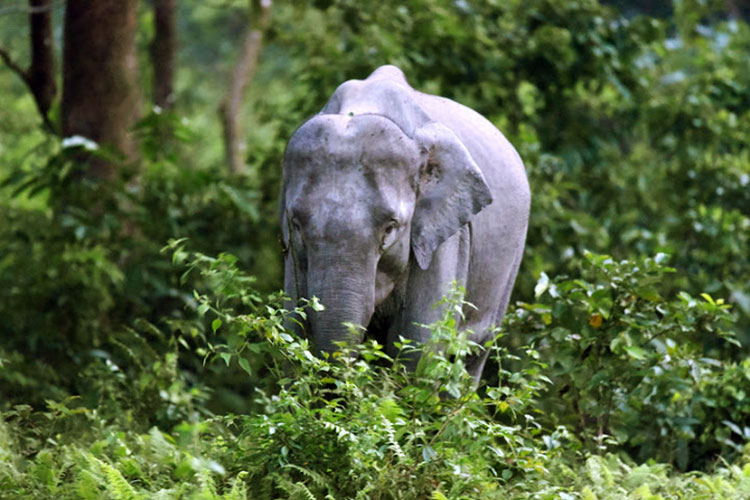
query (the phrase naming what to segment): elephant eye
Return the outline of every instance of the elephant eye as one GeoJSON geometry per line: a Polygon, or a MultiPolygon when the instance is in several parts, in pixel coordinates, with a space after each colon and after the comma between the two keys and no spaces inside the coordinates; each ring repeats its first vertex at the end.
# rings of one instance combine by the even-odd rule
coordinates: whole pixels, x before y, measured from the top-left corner
{"type": "Polygon", "coordinates": [[[393,243],[398,232],[397,230],[399,226],[398,222],[395,220],[391,220],[386,226],[383,231],[381,242],[381,249],[384,249],[388,247],[393,243]]]}
{"type": "Polygon", "coordinates": [[[292,214],[287,213],[287,221],[288,227],[290,230],[294,230],[295,232],[299,232],[300,228],[300,224],[299,219],[295,216],[290,215],[292,214]]]}

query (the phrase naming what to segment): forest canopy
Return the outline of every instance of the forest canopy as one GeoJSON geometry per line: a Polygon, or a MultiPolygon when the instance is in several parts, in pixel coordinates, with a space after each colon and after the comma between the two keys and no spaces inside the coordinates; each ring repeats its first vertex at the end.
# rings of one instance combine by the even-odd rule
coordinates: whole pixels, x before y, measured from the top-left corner
{"type": "MultiPolygon", "coordinates": [[[[675,0],[668,2],[573,0],[415,0],[410,2],[335,0],[154,0],[150,1],[12,0],[0,9],[0,498],[542,498],[583,499],[750,498],[750,127],[750,4],[740,0],[675,0]],[[473,347],[449,315],[431,326],[435,342],[449,348],[426,357],[414,373],[372,341],[336,361],[314,357],[306,340],[285,331],[278,198],[283,150],[298,125],[321,109],[340,82],[364,78],[382,64],[396,64],[415,89],[453,99],[480,112],[504,133],[523,158],[533,197],[525,255],[505,322],[499,327],[483,382],[475,392],[462,361],[473,347]]],[[[463,307],[461,289],[444,299],[456,311],[463,307]]],[[[302,315],[319,304],[300,303],[302,315]]]]}

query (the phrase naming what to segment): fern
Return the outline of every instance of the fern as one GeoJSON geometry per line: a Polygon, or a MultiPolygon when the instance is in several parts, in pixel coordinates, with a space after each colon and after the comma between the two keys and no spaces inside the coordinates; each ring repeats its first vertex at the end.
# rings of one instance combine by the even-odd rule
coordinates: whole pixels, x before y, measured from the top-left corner
{"type": "Polygon", "coordinates": [[[163,331],[156,326],[152,323],[142,318],[137,318],[134,322],[135,327],[141,331],[145,333],[149,334],[159,341],[165,341],[167,340],[166,336],[163,331]]]}
{"type": "Polygon", "coordinates": [[[149,432],[149,437],[148,441],[151,454],[154,456],[154,460],[159,463],[173,463],[176,452],[174,445],[168,442],[163,433],[158,428],[154,427],[149,432]]]}
{"type": "Polygon", "coordinates": [[[372,497],[368,494],[375,488],[375,484],[371,482],[371,483],[367,484],[364,488],[359,490],[355,496],[355,500],[368,500],[372,497]]]}
{"type": "Polygon", "coordinates": [[[57,479],[54,467],[54,460],[51,452],[47,450],[44,450],[37,455],[36,465],[33,470],[33,473],[37,480],[42,483],[49,494],[54,494],[57,490],[57,479]]]}
{"type": "Polygon", "coordinates": [[[75,488],[78,495],[82,500],[97,500],[101,498],[101,490],[102,482],[98,476],[90,470],[84,469],[79,472],[78,481],[77,479],[75,488]]]}
{"type": "Polygon", "coordinates": [[[228,494],[224,496],[226,500],[247,500],[247,489],[244,480],[248,473],[245,471],[241,471],[235,478],[233,482],[232,488],[228,494]]]}
{"type": "Polygon", "coordinates": [[[288,494],[288,500],[317,500],[313,493],[309,490],[305,484],[300,482],[293,482],[280,475],[276,474],[273,476],[279,488],[288,494]]]}
{"type": "Polygon", "coordinates": [[[179,498],[183,498],[186,494],[186,488],[184,484],[180,485],[178,490],[172,489],[162,489],[158,491],[150,496],[149,500],[171,500],[179,498]]]}
{"type": "Polygon", "coordinates": [[[381,415],[382,423],[388,437],[389,447],[399,459],[400,461],[405,462],[407,461],[407,457],[395,437],[395,430],[391,422],[383,415],[381,415]]]}
{"type": "Polygon", "coordinates": [[[323,420],[321,422],[326,429],[330,430],[335,432],[338,439],[341,440],[356,441],[356,437],[349,431],[343,427],[333,422],[323,420]]]}
{"type": "Polygon", "coordinates": [[[101,468],[107,481],[105,485],[108,490],[116,500],[139,500],[145,497],[137,493],[133,488],[117,469],[106,463],[92,456],[92,460],[96,461],[97,465],[101,468]]]}
{"type": "Polygon", "coordinates": [[[144,479],[144,475],[143,471],[138,463],[135,459],[130,457],[127,457],[120,460],[119,466],[123,475],[131,479],[137,479],[142,480],[144,479]]]}
{"type": "Polygon", "coordinates": [[[16,463],[16,458],[17,454],[15,441],[8,429],[8,426],[1,417],[0,420],[0,484],[4,484],[7,479],[15,483],[20,476],[16,463]]]}
{"type": "Polygon", "coordinates": [[[129,327],[125,326],[122,331],[110,337],[109,342],[120,351],[125,358],[139,368],[144,369],[148,363],[159,358],[157,354],[140,335],[137,331],[129,327]],[[146,357],[146,362],[143,361],[146,357]]]}
{"type": "Polygon", "coordinates": [[[205,495],[207,499],[208,498],[213,500],[218,498],[218,495],[210,470],[206,468],[202,468],[197,474],[199,483],[201,486],[201,494],[205,495]]]}
{"type": "Polygon", "coordinates": [[[330,481],[325,476],[320,473],[298,466],[294,464],[287,464],[284,468],[295,470],[310,478],[315,485],[321,489],[327,490],[330,492],[328,485],[330,481]]]}

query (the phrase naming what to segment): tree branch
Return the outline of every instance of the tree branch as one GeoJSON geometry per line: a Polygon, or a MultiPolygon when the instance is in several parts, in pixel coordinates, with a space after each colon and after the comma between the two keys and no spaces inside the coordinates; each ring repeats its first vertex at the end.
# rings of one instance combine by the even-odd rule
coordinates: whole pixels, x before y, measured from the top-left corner
{"type": "Polygon", "coordinates": [[[0,49],[0,57],[9,68],[20,77],[32,94],[46,129],[53,134],[57,135],[57,131],[54,125],[49,118],[48,114],[41,109],[30,77],[30,73],[15,62],[7,51],[1,48],[0,49]]]}
{"type": "Polygon", "coordinates": [[[231,75],[227,91],[219,109],[223,127],[226,159],[230,171],[236,173],[241,171],[243,166],[242,150],[242,127],[239,118],[243,95],[246,88],[254,75],[261,50],[263,35],[269,23],[272,4],[271,0],[261,0],[258,6],[260,11],[259,19],[255,24],[249,23],[245,36],[239,59],[231,75]]]}
{"type": "Polygon", "coordinates": [[[29,85],[29,79],[27,70],[23,68],[15,62],[7,51],[0,47],[0,57],[10,69],[14,72],[23,80],[26,85],[29,85]]]}

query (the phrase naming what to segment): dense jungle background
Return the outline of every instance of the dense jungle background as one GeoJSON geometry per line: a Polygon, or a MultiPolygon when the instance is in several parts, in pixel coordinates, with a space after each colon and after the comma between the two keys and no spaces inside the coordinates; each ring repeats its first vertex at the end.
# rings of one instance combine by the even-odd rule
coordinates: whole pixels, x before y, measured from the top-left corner
{"type": "Polygon", "coordinates": [[[612,1],[582,0],[415,0],[410,2],[335,0],[155,0],[151,1],[5,0],[0,12],[0,498],[154,498],[597,499],[750,499],[750,53],[749,2],[737,0],[612,1]],[[284,144],[299,124],[320,109],[338,84],[387,63],[399,65],[415,88],[451,98],[479,111],[508,136],[526,163],[533,201],[526,253],[505,323],[499,331],[482,385],[475,392],[462,367],[465,354],[477,348],[455,329],[454,312],[462,309],[461,289],[446,298],[446,317],[431,327],[444,352],[430,350],[413,373],[371,341],[335,362],[315,358],[306,341],[285,332],[277,200],[284,144]]]}

